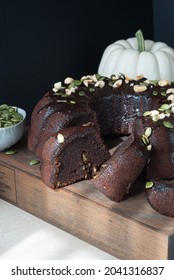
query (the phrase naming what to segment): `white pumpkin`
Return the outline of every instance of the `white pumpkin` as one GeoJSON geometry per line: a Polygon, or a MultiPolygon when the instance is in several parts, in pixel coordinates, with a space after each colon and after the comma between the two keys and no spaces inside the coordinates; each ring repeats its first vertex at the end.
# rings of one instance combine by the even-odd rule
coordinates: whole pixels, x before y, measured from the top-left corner
{"type": "Polygon", "coordinates": [[[119,40],[112,44],[107,47],[104,52],[99,65],[98,72],[101,75],[109,77],[113,74],[123,73],[133,78],[139,75],[143,75],[150,80],[165,79],[170,81],[174,81],[174,49],[170,47],[166,44],[162,42],[155,42],[151,40],[144,40],[141,30],[136,32],[136,37],[125,40],[119,40]]]}

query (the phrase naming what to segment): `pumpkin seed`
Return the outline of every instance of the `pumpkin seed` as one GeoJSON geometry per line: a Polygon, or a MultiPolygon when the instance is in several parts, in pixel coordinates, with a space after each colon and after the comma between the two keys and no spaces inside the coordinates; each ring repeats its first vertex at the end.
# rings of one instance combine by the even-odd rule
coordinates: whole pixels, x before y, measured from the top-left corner
{"type": "Polygon", "coordinates": [[[83,152],[81,156],[82,157],[82,161],[85,163],[88,162],[88,157],[86,152],[83,152]]]}
{"type": "Polygon", "coordinates": [[[60,100],[56,100],[56,102],[61,103],[66,103],[68,101],[64,99],[60,100]]]}
{"type": "Polygon", "coordinates": [[[63,134],[59,133],[58,132],[57,139],[59,143],[63,143],[64,142],[64,138],[63,134]]]}
{"type": "Polygon", "coordinates": [[[148,127],[145,131],[145,135],[148,139],[151,135],[152,133],[152,128],[150,127],[148,127]]]}
{"type": "Polygon", "coordinates": [[[71,105],[72,104],[76,104],[76,101],[72,100],[70,100],[71,105]]]}
{"type": "Polygon", "coordinates": [[[148,181],[147,183],[146,181],[145,188],[146,189],[147,189],[151,188],[154,184],[152,181],[148,181]]]}
{"type": "Polygon", "coordinates": [[[11,113],[15,111],[15,110],[16,109],[11,107],[7,110],[11,113]]]}
{"type": "Polygon", "coordinates": [[[150,144],[148,145],[147,146],[147,150],[150,151],[152,150],[152,145],[150,144]]]}
{"type": "Polygon", "coordinates": [[[104,80],[105,78],[106,77],[99,75],[101,74],[96,74],[97,81],[98,80],[104,80]]]}
{"type": "Polygon", "coordinates": [[[108,85],[112,87],[115,82],[115,80],[110,80],[108,83],[108,85]]]}
{"type": "Polygon", "coordinates": [[[158,83],[158,80],[150,80],[150,84],[155,85],[159,84],[158,83]]]}
{"type": "Polygon", "coordinates": [[[7,106],[8,108],[8,105],[7,104],[3,104],[1,105],[0,106],[0,110],[5,110],[7,106]]]}
{"type": "Polygon", "coordinates": [[[63,92],[56,92],[52,95],[57,95],[58,96],[63,94],[63,92]]]}
{"type": "MultiPolygon", "coordinates": [[[[146,82],[142,82],[138,84],[141,86],[146,86],[150,85],[146,82]]],[[[157,92],[157,94],[158,94],[158,93],[157,92]]]]}
{"type": "Polygon", "coordinates": [[[149,144],[149,140],[147,136],[146,135],[142,135],[142,139],[141,137],[142,142],[146,145],[149,144]]]}
{"type": "Polygon", "coordinates": [[[173,128],[173,124],[172,123],[168,121],[164,121],[163,124],[166,128],[173,128]]]}
{"type": "Polygon", "coordinates": [[[16,154],[18,152],[15,150],[9,150],[4,153],[8,155],[16,154]]]}
{"type": "Polygon", "coordinates": [[[151,111],[148,111],[144,112],[143,116],[146,117],[146,116],[150,116],[151,115],[151,111]]]}
{"type": "Polygon", "coordinates": [[[62,92],[61,97],[67,97],[69,96],[65,93],[63,93],[62,92]]]}
{"type": "Polygon", "coordinates": [[[9,127],[13,125],[13,123],[12,122],[8,122],[4,124],[4,127],[9,127]]]}
{"type": "Polygon", "coordinates": [[[71,89],[73,87],[78,86],[82,84],[82,81],[80,80],[71,80],[73,81],[69,84],[68,88],[71,89]]]}
{"type": "Polygon", "coordinates": [[[172,110],[171,109],[167,109],[166,111],[165,109],[165,113],[170,114],[172,113],[172,110]]]}
{"type": "Polygon", "coordinates": [[[35,165],[40,163],[40,161],[35,159],[34,159],[30,161],[30,165],[35,165]]]}
{"type": "Polygon", "coordinates": [[[4,104],[0,105],[0,128],[12,126],[20,122],[23,118],[22,114],[18,113],[18,108],[16,107],[8,106],[7,104],[4,104]]]}
{"type": "Polygon", "coordinates": [[[152,94],[152,95],[157,96],[158,94],[158,92],[157,91],[153,91],[152,94]]]}
{"type": "Polygon", "coordinates": [[[133,90],[134,88],[134,92],[138,93],[143,92],[147,90],[147,86],[135,85],[134,84],[133,90]]]}
{"type": "Polygon", "coordinates": [[[67,77],[64,81],[65,84],[70,84],[73,80],[73,78],[69,77],[67,77]]]}
{"type": "Polygon", "coordinates": [[[111,80],[116,80],[116,75],[112,74],[110,77],[111,80]]]}
{"type": "Polygon", "coordinates": [[[92,92],[90,93],[95,92],[95,88],[89,88],[89,91],[92,92]]]}
{"type": "Polygon", "coordinates": [[[159,86],[162,87],[166,86],[170,83],[169,82],[168,80],[159,80],[158,83],[159,86]]]}
{"type": "Polygon", "coordinates": [[[156,122],[159,120],[159,115],[154,115],[152,118],[153,121],[156,122]]]}
{"type": "Polygon", "coordinates": [[[164,91],[165,92],[161,92],[162,97],[163,96],[166,96],[166,92],[164,91]]]}
{"type": "Polygon", "coordinates": [[[80,91],[78,94],[80,95],[78,96],[84,96],[85,94],[85,92],[84,91],[80,91]]]}
{"type": "Polygon", "coordinates": [[[170,109],[171,105],[167,104],[162,104],[160,108],[158,109],[162,110],[166,110],[170,109]]]}

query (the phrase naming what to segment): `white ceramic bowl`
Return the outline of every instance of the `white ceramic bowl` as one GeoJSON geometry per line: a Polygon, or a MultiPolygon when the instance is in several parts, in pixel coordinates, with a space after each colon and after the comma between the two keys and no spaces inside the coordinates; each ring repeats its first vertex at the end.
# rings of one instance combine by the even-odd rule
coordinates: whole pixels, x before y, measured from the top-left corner
{"type": "Polygon", "coordinates": [[[24,133],[25,128],[26,124],[26,113],[24,109],[18,108],[18,111],[21,115],[22,113],[23,118],[20,122],[12,126],[1,128],[0,129],[0,151],[2,151],[11,147],[20,140],[24,133]]]}

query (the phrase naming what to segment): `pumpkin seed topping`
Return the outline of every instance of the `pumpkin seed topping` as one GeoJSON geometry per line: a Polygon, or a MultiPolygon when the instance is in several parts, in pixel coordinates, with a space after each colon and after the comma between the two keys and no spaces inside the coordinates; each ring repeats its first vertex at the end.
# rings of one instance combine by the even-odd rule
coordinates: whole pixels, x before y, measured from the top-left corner
{"type": "Polygon", "coordinates": [[[5,154],[10,155],[16,154],[18,152],[15,150],[7,150],[5,153],[5,154]]]}
{"type": "Polygon", "coordinates": [[[62,92],[60,92],[56,91],[56,93],[53,89],[54,93],[53,95],[60,96],[64,93],[62,92]]]}
{"type": "Polygon", "coordinates": [[[161,96],[166,96],[166,92],[164,90],[162,93],[161,91],[161,96]]]}
{"type": "Polygon", "coordinates": [[[154,115],[153,117],[152,115],[152,119],[155,123],[156,122],[159,120],[159,115],[154,115]]]}
{"type": "Polygon", "coordinates": [[[63,143],[64,142],[64,138],[63,134],[59,133],[58,132],[57,139],[59,143],[63,143]]]}
{"type": "Polygon", "coordinates": [[[158,83],[158,80],[149,80],[150,84],[154,85],[155,87],[158,83]]]}
{"type": "Polygon", "coordinates": [[[148,145],[147,146],[147,150],[150,151],[152,150],[152,145],[150,144],[148,145]]]}
{"type": "Polygon", "coordinates": [[[115,80],[109,80],[108,85],[112,87],[115,82],[115,80]]]}
{"type": "Polygon", "coordinates": [[[83,127],[89,126],[93,123],[89,122],[82,125],[85,126],[83,127]]]}
{"type": "Polygon", "coordinates": [[[174,88],[170,88],[169,89],[168,88],[166,92],[167,94],[174,93],[174,88]]]}
{"type": "Polygon", "coordinates": [[[130,77],[131,76],[125,75],[125,79],[129,81],[132,81],[134,79],[130,77]]]}
{"type": "Polygon", "coordinates": [[[66,84],[68,84],[72,83],[73,79],[74,78],[68,77],[64,80],[65,85],[66,84]]]}
{"type": "Polygon", "coordinates": [[[166,128],[173,128],[173,124],[172,123],[168,121],[164,121],[163,124],[166,128]]]}
{"type": "Polygon", "coordinates": [[[166,116],[166,114],[164,113],[160,113],[158,116],[159,119],[164,119],[166,116]]]}
{"type": "Polygon", "coordinates": [[[30,161],[30,165],[35,165],[40,163],[40,161],[35,159],[34,159],[30,161]]]}
{"type": "Polygon", "coordinates": [[[151,127],[147,127],[145,130],[144,134],[142,135],[141,139],[143,143],[144,144],[145,144],[148,151],[151,151],[152,150],[152,146],[150,142],[149,138],[152,134],[152,128],[151,127]]]}
{"type": "Polygon", "coordinates": [[[112,80],[116,80],[117,79],[116,74],[115,76],[114,74],[110,76],[111,81],[112,80]]]}
{"type": "Polygon", "coordinates": [[[79,96],[84,96],[85,94],[85,92],[84,91],[80,91],[79,93],[78,91],[79,96]]]}
{"type": "Polygon", "coordinates": [[[86,152],[83,152],[81,156],[82,157],[82,161],[85,163],[89,162],[88,161],[88,157],[86,152]]]}
{"type": "Polygon", "coordinates": [[[57,82],[54,84],[54,88],[52,90],[55,92],[60,91],[58,90],[62,88],[62,83],[61,82],[57,82]]]}
{"type": "Polygon", "coordinates": [[[158,94],[158,92],[157,91],[153,91],[152,94],[152,95],[157,96],[158,94]]]}
{"type": "Polygon", "coordinates": [[[149,128],[146,128],[145,132],[145,136],[148,138],[151,136],[152,132],[152,128],[151,127],[147,127],[149,128]]]}
{"type": "Polygon", "coordinates": [[[114,88],[119,88],[122,84],[123,83],[122,79],[118,79],[120,80],[115,81],[113,85],[111,86],[114,88]]]}
{"type": "Polygon", "coordinates": [[[89,88],[89,91],[92,92],[90,93],[95,92],[95,88],[91,88],[93,87],[89,88]]]}
{"type": "Polygon", "coordinates": [[[125,83],[128,84],[129,84],[130,81],[127,79],[125,79],[125,83]]]}
{"type": "Polygon", "coordinates": [[[149,86],[149,84],[145,82],[140,82],[139,85],[142,86],[147,86],[145,87],[149,86]]]}
{"type": "Polygon", "coordinates": [[[134,85],[133,90],[134,88],[134,92],[138,93],[143,92],[147,90],[147,86],[141,85],[134,85]]]}
{"type": "Polygon", "coordinates": [[[147,116],[151,116],[151,111],[147,111],[145,112],[144,112],[143,116],[146,117],[147,116]]]}
{"type": "Polygon", "coordinates": [[[174,102],[174,94],[170,94],[167,98],[167,100],[170,100],[173,104],[174,102]]]}
{"type": "Polygon", "coordinates": [[[145,77],[143,76],[145,75],[141,74],[135,77],[137,78],[133,79],[136,81],[142,80],[141,79],[145,77]]]}
{"type": "Polygon", "coordinates": [[[159,80],[158,83],[159,86],[162,87],[169,85],[169,81],[167,80],[159,80]]]}
{"type": "Polygon", "coordinates": [[[85,79],[87,80],[83,80],[83,84],[87,87],[92,83],[92,80],[90,79],[85,79]]]}
{"type": "Polygon", "coordinates": [[[95,165],[92,170],[93,175],[94,177],[97,173],[97,167],[95,165]]]}
{"type": "Polygon", "coordinates": [[[56,102],[61,103],[66,103],[68,101],[65,99],[59,99],[61,100],[56,100],[56,102]]]}
{"type": "Polygon", "coordinates": [[[72,100],[70,100],[71,105],[72,104],[76,104],[76,101],[72,100]]]}
{"type": "Polygon", "coordinates": [[[159,109],[159,110],[164,111],[170,109],[171,105],[167,104],[162,104],[160,108],[159,109]]]}
{"type": "Polygon", "coordinates": [[[103,88],[105,86],[105,82],[101,80],[102,81],[97,81],[94,86],[97,87],[103,88]]]}
{"type": "Polygon", "coordinates": [[[149,144],[149,140],[147,136],[146,135],[142,135],[142,138],[141,139],[144,144],[147,145],[149,144]]]}
{"type": "Polygon", "coordinates": [[[154,183],[152,181],[148,181],[147,183],[146,181],[145,188],[145,189],[149,189],[149,188],[153,187],[154,183]]]}

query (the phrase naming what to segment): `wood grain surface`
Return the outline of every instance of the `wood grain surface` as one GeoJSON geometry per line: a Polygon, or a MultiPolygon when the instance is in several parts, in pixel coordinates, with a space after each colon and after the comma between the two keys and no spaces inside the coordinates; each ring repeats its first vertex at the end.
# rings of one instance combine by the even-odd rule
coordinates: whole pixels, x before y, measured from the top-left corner
{"type": "MultiPolygon", "coordinates": [[[[26,149],[25,138],[15,146],[17,153],[13,155],[6,155],[4,151],[0,153],[0,197],[14,204],[18,207],[70,233],[107,252],[120,259],[174,259],[174,218],[170,218],[159,214],[151,208],[146,199],[143,186],[137,181],[131,194],[123,202],[117,203],[110,200],[97,190],[90,180],[82,181],[58,190],[49,189],[42,181],[40,177],[40,164],[32,166],[29,164],[32,159],[36,159],[34,155],[26,149]]],[[[113,148],[110,142],[110,147],[113,148]]]]}

